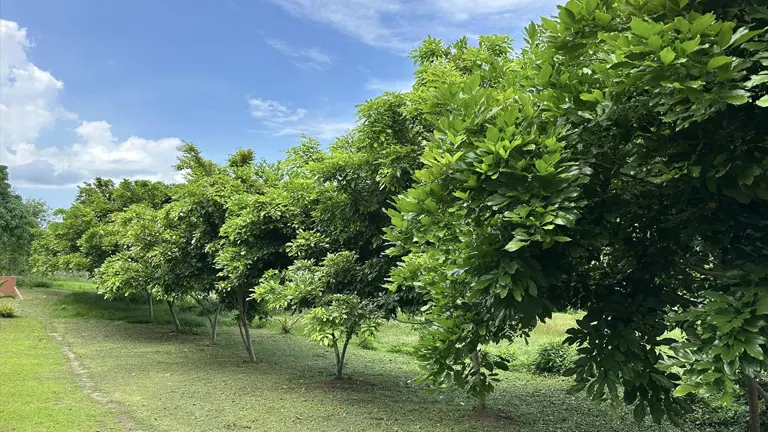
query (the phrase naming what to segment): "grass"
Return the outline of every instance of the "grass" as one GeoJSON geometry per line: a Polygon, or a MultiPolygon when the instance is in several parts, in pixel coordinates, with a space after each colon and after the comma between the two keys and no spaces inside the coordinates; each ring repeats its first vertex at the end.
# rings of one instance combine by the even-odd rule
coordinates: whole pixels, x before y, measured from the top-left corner
{"type": "MultiPolygon", "coordinates": [[[[413,357],[392,351],[408,351],[418,336],[408,324],[390,323],[383,326],[374,351],[352,346],[345,372],[349,379],[333,381],[333,353],[308,341],[298,326],[291,335],[281,334],[276,323],[252,331],[258,363],[247,363],[236,327],[222,327],[218,346],[208,346],[207,327],[195,327],[207,336],[172,332],[167,309],[157,304],[155,324],[145,324],[147,312],[145,303],[124,298],[110,302],[99,298],[88,285],[56,282],[53,289],[27,289],[20,313],[50,319],[100,391],[119,404],[122,412],[145,432],[220,431],[258,430],[263,431],[518,431],[672,431],[671,427],[636,426],[625,408],[613,412],[607,405],[598,405],[564,393],[571,383],[567,379],[538,377],[525,372],[507,372],[488,402],[490,411],[480,415],[474,411],[473,401],[457,390],[427,394],[413,383],[419,369],[413,357]]],[[[572,323],[574,317],[556,316],[551,323],[537,329],[529,347],[519,342],[493,349],[516,349],[522,358],[542,339],[553,340],[563,337],[559,329],[572,323]]],[[[26,425],[33,419],[19,417],[24,430],[98,430],[82,428],[55,429],[41,423],[26,425]]],[[[193,323],[200,319],[193,308],[183,307],[181,314],[182,322],[193,323]]],[[[18,380],[35,376],[38,365],[17,372],[18,380]]],[[[19,329],[11,329],[15,346],[25,339],[19,329]]],[[[49,353],[65,364],[61,352],[48,347],[49,353]]]]}
{"type": "Polygon", "coordinates": [[[82,392],[77,380],[59,346],[46,332],[40,319],[29,317],[0,320],[0,394],[0,430],[8,432],[73,431],[124,431],[116,422],[113,414],[82,392]]]}

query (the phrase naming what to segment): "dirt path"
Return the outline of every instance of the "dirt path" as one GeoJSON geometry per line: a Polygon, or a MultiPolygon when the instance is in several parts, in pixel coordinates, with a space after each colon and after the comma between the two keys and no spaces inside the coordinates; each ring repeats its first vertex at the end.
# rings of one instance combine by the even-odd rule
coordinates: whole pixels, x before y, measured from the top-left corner
{"type": "Polygon", "coordinates": [[[96,386],[89,376],[87,371],[75,354],[67,345],[65,339],[56,330],[48,309],[53,301],[62,294],[50,292],[45,295],[33,291],[25,303],[32,315],[40,319],[46,332],[59,344],[62,352],[66,357],[83,392],[103,407],[114,413],[115,422],[127,432],[149,432],[140,427],[135,420],[125,413],[125,409],[120,403],[113,401],[105,394],[97,390],[96,386]]]}

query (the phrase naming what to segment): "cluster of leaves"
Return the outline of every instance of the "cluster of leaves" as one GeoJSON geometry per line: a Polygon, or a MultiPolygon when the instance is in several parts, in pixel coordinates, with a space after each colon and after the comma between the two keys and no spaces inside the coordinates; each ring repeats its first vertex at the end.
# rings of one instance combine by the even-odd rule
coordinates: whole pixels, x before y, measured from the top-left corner
{"type": "Polygon", "coordinates": [[[18,311],[15,303],[11,301],[3,300],[5,299],[0,298],[0,318],[10,318],[15,317],[18,311]]]}
{"type": "Polygon", "coordinates": [[[573,366],[575,354],[572,347],[558,342],[554,342],[542,346],[537,353],[532,368],[534,373],[541,375],[549,375],[547,374],[561,375],[573,366]]]}

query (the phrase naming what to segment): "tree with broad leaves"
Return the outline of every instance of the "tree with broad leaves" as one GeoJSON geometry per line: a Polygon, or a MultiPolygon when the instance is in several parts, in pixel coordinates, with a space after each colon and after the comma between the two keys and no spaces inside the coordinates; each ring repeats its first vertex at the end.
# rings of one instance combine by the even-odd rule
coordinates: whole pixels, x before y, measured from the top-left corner
{"type": "MultiPolygon", "coordinates": [[[[504,362],[486,362],[479,371],[471,362],[477,346],[528,335],[533,327],[550,316],[553,304],[581,306],[587,313],[565,341],[578,347],[574,392],[585,391],[591,399],[633,403],[635,418],[642,422],[648,411],[657,423],[666,417],[675,422],[690,408],[680,396],[688,392],[721,393],[726,402],[744,378],[750,390],[751,428],[757,431],[756,378],[766,370],[765,267],[768,173],[765,123],[766,89],[766,8],[746,2],[582,0],[561,5],[558,16],[527,28],[527,46],[500,79],[488,69],[459,82],[439,85],[423,108],[433,122],[436,134],[427,145],[415,186],[397,198],[388,237],[394,244],[392,253],[406,255],[393,274],[394,287],[416,282],[429,302],[427,316],[433,323],[420,343],[419,356],[432,382],[461,385],[480,398],[492,390],[493,373],[504,362]],[[677,326],[686,331],[682,342],[664,335],[677,326]]],[[[417,59],[429,67],[438,49],[416,51],[417,59]]]]}

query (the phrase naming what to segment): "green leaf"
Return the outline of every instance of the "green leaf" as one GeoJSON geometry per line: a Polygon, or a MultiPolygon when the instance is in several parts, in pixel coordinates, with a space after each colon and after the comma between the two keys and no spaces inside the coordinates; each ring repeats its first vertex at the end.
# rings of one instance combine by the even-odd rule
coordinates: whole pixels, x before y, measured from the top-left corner
{"type": "Polygon", "coordinates": [[[681,48],[682,48],[684,54],[689,54],[697,49],[699,45],[701,39],[699,35],[695,39],[687,41],[687,42],[681,44],[681,48]]]}
{"type": "Polygon", "coordinates": [[[651,31],[651,24],[639,18],[634,17],[631,22],[630,26],[633,33],[646,39],[650,37],[651,31]]]}
{"type": "Polygon", "coordinates": [[[718,98],[726,102],[736,105],[740,105],[745,103],[749,101],[750,93],[744,90],[733,90],[723,91],[716,94],[718,98]]]}
{"type": "Polygon", "coordinates": [[[755,343],[746,343],[745,348],[748,354],[751,356],[760,360],[763,360],[764,356],[763,350],[762,350],[760,346],[755,343]]]}
{"type": "Polygon", "coordinates": [[[730,64],[732,62],[732,58],[729,56],[720,56],[710,59],[707,65],[707,69],[711,70],[712,69],[718,68],[726,64],[730,64]]]}
{"type": "Polygon", "coordinates": [[[752,75],[750,79],[746,84],[745,82],[745,87],[749,88],[768,82],[768,72],[761,72],[760,74],[752,75]]]}
{"type": "Polygon", "coordinates": [[[574,25],[576,21],[576,17],[574,13],[569,8],[565,7],[559,7],[560,11],[558,15],[561,21],[566,23],[570,25],[574,25]]]}
{"type": "Polygon", "coordinates": [[[595,12],[595,17],[599,24],[603,25],[607,25],[612,19],[612,16],[606,13],[600,11],[596,11],[598,12],[595,12]]]}
{"type": "Polygon", "coordinates": [[[649,47],[651,47],[654,51],[658,51],[661,47],[662,43],[661,37],[657,35],[653,35],[649,37],[648,42],[649,47]]]}
{"type": "Polygon", "coordinates": [[[768,315],[768,296],[764,297],[758,301],[755,307],[755,313],[758,315],[768,315]]]}
{"type": "Polygon", "coordinates": [[[553,70],[552,66],[548,63],[544,63],[542,66],[540,73],[538,76],[537,82],[539,85],[543,85],[547,83],[549,80],[552,74],[553,70]]]}
{"type": "Polygon", "coordinates": [[[757,105],[761,107],[768,107],[768,95],[765,95],[757,101],[756,102],[757,105]]]}
{"type": "Polygon", "coordinates": [[[748,27],[742,27],[733,35],[731,41],[729,45],[736,47],[740,45],[755,36],[765,31],[765,29],[763,29],[752,31],[748,31],[748,27]]]}
{"type": "Polygon", "coordinates": [[[642,401],[636,405],[633,411],[633,415],[634,419],[637,423],[643,423],[645,419],[647,412],[647,408],[645,402],[646,401],[642,401]]]}
{"type": "Polygon", "coordinates": [[[498,140],[499,136],[499,130],[494,126],[490,126],[486,132],[486,139],[491,142],[495,144],[498,140]]]}
{"type": "Polygon", "coordinates": [[[711,13],[707,13],[707,14],[700,16],[693,24],[691,28],[691,35],[700,35],[708,27],[713,24],[715,20],[715,16],[711,13]]]}
{"type": "Polygon", "coordinates": [[[511,241],[506,245],[504,249],[511,252],[515,251],[529,244],[529,242],[524,242],[518,241],[512,240],[514,241],[511,241]]]}
{"type": "Polygon", "coordinates": [[[690,384],[682,384],[677,387],[673,393],[673,395],[678,396],[684,396],[696,390],[696,389],[697,388],[690,384]]]}
{"type": "Polygon", "coordinates": [[[661,59],[664,64],[664,65],[668,65],[673,61],[676,56],[676,53],[669,47],[668,47],[661,51],[660,56],[661,59]]]}
{"type": "Polygon", "coordinates": [[[554,236],[553,239],[554,240],[558,242],[566,242],[571,241],[571,238],[570,238],[566,236],[554,236]]]}
{"type": "Polygon", "coordinates": [[[722,50],[729,45],[731,40],[733,36],[733,23],[724,23],[718,35],[718,44],[722,50]]]}

